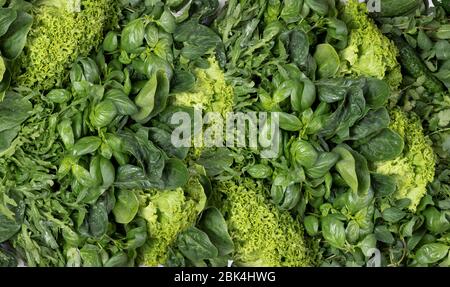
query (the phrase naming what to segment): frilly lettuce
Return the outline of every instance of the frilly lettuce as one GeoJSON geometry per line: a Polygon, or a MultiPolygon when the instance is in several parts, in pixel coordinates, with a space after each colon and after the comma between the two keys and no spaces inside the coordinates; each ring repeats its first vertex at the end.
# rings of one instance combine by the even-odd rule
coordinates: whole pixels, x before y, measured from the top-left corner
{"type": "Polygon", "coordinates": [[[350,32],[349,38],[348,47],[340,52],[341,64],[341,73],[345,75],[368,76],[384,79],[389,83],[392,88],[397,88],[402,81],[401,68],[397,60],[398,51],[394,43],[384,36],[373,21],[368,17],[366,5],[359,3],[355,0],[349,0],[343,7],[341,13],[342,20],[346,23],[350,32]]]}
{"type": "Polygon", "coordinates": [[[247,178],[239,182],[231,180],[218,182],[215,185],[212,200],[223,214],[228,226],[230,235],[235,245],[235,251],[233,258],[236,264],[240,266],[311,266],[313,262],[303,237],[303,229],[300,223],[292,217],[289,213],[281,211],[267,201],[264,195],[264,188],[262,184],[247,178]]]}
{"type": "Polygon", "coordinates": [[[427,184],[433,181],[435,172],[435,156],[428,138],[424,137],[423,129],[419,118],[413,113],[409,116],[399,109],[396,109],[391,112],[391,121],[390,128],[395,131],[404,138],[405,143],[405,147],[402,155],[391,161],[382,162],[376,163],[376,172],[382,174],[394,176],[397,182],[397,190],[395,195],[397,199],[407,198],[411,200],[409,209],[414,212],[420,201],[427,191],[427,184]]]}
{"type": "Polygon", "coordinates": [[[196,82],[194,88],[190,91],[178,93],[174,95],[174,104],[180,106],[192,107],[201,109],[205,112],[219,112],[224,116],[233,109],[234,97],[233,88],[226,83],[225,76],[217,61],[214,57],[209,57],[209,68],[205,69],[198,68],[195,70],[196,82]]]}
{"type": "Polygon", "coordinates": [[[179,233],[194,225],[198,216],[204,208],[206,203],[206,196],[202,186],[197,177],[192,177],[185,187],[166,191],[154,190],[149,193],[141,195],[142,206],[138,215],[147,221],[148,235],[148,240],[140,252],[141,259],[139,260],[146,266],[157,266],[166,262],[168,255],[168,249],[175,241],[179,233]]]}
{"type": "Polygon", "coordinates": [[[62,85],[66,71],[78,56],[87,56],[91,49],[99,44],[102,38],[104,29],[113,22],[117,14],[115,0],[81,0],[81,12],[71,11],[68,7],[69,0],[48,0],[39,3],[33,10],[34,22],[23,54],[20,59],[21,66],[24,73],[19,76],[17,80],[19,85],[42,90],[48,90],[54,87],[62,85]]]}

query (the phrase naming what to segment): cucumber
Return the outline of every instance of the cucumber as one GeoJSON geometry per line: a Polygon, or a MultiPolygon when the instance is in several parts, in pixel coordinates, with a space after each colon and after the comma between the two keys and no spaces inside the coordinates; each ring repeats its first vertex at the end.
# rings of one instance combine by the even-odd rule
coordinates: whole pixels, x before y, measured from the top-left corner
{"type": "Polygon", "coordinates": [[[414,49],[402,38],[397,36],[393,38],[393,40],[399,50],[399,55],[400,61],[404,69],[412,76],[416,78],[423,77],[426,79],[423,85],[425,88],[434,93],[444,92],[444,84],[438,80],[431,72],[416,53],[414,49]]]}
{"type": "Polygon", "coordinates": [[[381,4],[381,10],[378,14],[379,16],[384,17],[394,17],[407,15],[413,12],[417,9],[418,9],[422,1],[420,0],[380,0],[381,4]]]}

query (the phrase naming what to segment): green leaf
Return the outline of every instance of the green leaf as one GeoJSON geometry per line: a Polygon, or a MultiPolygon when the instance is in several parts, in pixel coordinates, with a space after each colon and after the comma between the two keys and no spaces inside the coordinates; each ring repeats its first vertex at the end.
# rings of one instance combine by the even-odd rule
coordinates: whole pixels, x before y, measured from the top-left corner
{"type": "Polygon", "coordinates": [[[211,241],[217,248],[220,256],[223,256],[232,253],[234,250],[234,244],[228,232],[227,224],[225,220],[222,215],[216,207],[212,207],[204,211],[201,219],[198,226],[202,230],[206,233],[211,241]]]}
{"type": "Polygon", "coordinates": [[[136,106],[130,98],[122,91],[118,89],[114,89],[107,91],[105,94],[105,99],[111,100],[114,104],[116,108],[118,113],[121,115],[131,115],[135,114],[139,111],[138,110],[136,106]]]}
{"type": "Polygon", "coordinates": [[[413,235],[415,224],[416,226],[417,219],[418,218],[414,217],[412,219],[405,223],[400,226],[400,234],[404,237],[410,237],[413,235]]]}
{"type": "Polygon", "coordinates": [[[345,243],[346,238],[345,233],[344,223],[335,218],[333,215],[327,215],[321,219],[321,223],[322,233],[325,240],[332,246],[336,248],[343,248],[345,243]]]}
{"type": "Polygon", "coordinates": [[[210,240],[207,234],[195,227],[191,227],[179,235],[177,241],[177,246],[181,253],[187,258],[194,263],[207,259],[217,257],[219,253],[218,249],[216,248],[210,240]]]}
{"type": "Polygon", "coordinates": [[[8,197],[4,194],[0,194],[0,202],[0,243],[4,242],[8,240],[18,232],[20,231],[22,224],[24,215],[25,207],[23,201],[18,204],[13,200],[8,197]]]}
{"type": "Polygon", "coordinates": [[[318,153],[314,147],[308,142],[304,140],[298,139],[292,143],[290,149],[291,157],[294,161],[300,165],[305,167],[306,168],[312,168],[315,164],[318,158],[318,153]]]}
{"type": "Polygon", "coordinates": [[[390,120],[389,113],[384,107],[377,110],[373,110],[369,111],[367,115],[363,119],[357,123],[352,127],[351,126],[350,132],[351,140],[355,140],[357,144],[361,142],[369,142],[371,137],[389,126],[390,120]]]}
{"type": "Polygon", "coordinates": [[[431,50],[433,47],[433,43],[431,40],[423,30],[421,30],[423,29],[419,30],[418,37],[417,41],[419,46],[422,50],[431,50]]]}
{"type": "Polygon", "coordinates": [[[71,167],[72,172],[77,181],[83,186],[87,187],[91,187],[95,185],[95,181],[91,176],[91,175],[88,170],[81,166],[77,164],[73,164],[71,167]]]}
{"type": "Polygon", "coordinates": [[[89,115],[89,119],[92,125],[97,128],[102,128],[107,126],[116,118],[117,114],[117,109],[115,103],[111,100],[107,99],[94,106],[94,107],[89,115]]]}
{"type": "MultiPolygon", "coordinates": [[[[299,68],[302,65],[304,65],[308,58],[310,46],[308,37],[306,33],[300,30],[292,30],[289,35],[289,43],[288,48],[291,62],[296,64],[299,68]]],[[[294,2],[302,2],[298,0],[294,0],[294,2]]],[[[296,17],[300,16],[297,13],[296,17]]]]}
{"type": "Polygon", "coordinates": [[[368,194],[369,189],[371,185],[371,179],[367,161],[365,157],[362,156],[362,155],[348,147],[347,149],[351,152],[355,160],[355,168],[358,180],[358,194],[360,195],[364,195],[368,194]]]}
{"type": "Polygon", "coordinates": [[[436,51],[436,56],[438,60],[449,60],[450,58],[450,44],[448,41],[442,40],[436,43],[434,48],[436,51]]]}
{"type": "Polygon", "coordinates": [[[399,156],[402,152],[404,147],[404,142],[402,137],[395,132],[387,128],[382,130],[379,134],[370,139],[367,143],[362,145],[358,148],[361,154],[368,160],[373,162],[382,161],[392,160],[399,156]]]}
{"type": "Polygon", "coordinates": [[[100,168],[102,179],[102,187],[106,189],[113,185],[113,184],[115,180],[115,168],[111,161],[101,156],[100,161],[100,168]]]}
{"type": "Polygon", "coordinates": [[[171,93],[175,93],[174,94],[182,92],[190,91],[194,86],[196,81],[195,77],[191,72],[187,71],[175,71],[174,77],[171,84],[171,93]]]}
{"type": "Polygon", "coordinates": [[[147,43],[148,46],[154,48],[157,44],[159,40],[159,31],[157,27],[151,23],[147,25],[145,29],[145,39],[147,43]]]}
{"type": "Polygon", "coordinates": [[[165,189],[173,189],[184,186],[188,182],[189,176],[189,172],[182,160],[176,159],[168,159],[165,164],[163,174],[163,180],[165,183],[165,189]]]}
{"type": "Polygon", "coordinates": [[[358,224],[355,220],[351,220],[348,224],[345,231],[346,233],[346,238],[349,242],[353,244],[357,242],[360,236],[360,228],[358,224]]]}
{"type": "Polygon", "coordinates": [[[272,174],[273,173],[272,168],[271,169],[268,165],[262,164],[255,164],[248,169],[247,172],[250,176],[254,178],[259,179],[269,178],[272,174]]]}
{"type": "Polygon", "coordinates": [[[391,207],[386,209],[382,212],[382,216],[384,220],[389,221],[387,222],[395,223],[399,221],[406,216],[406,212],[403,211],[395,207],[391,207]]]}
{"type": "Polygon", "coordinates": [[[16,20],[17,16],[17,12],[15,9],[7,8],[0,8],[0,37],[7,33],[8,30],[11,24],[16,20]]]}
{"type": "Polygon", "coordinates": [[[440,243],[431,243],[423,246],[417,251],[415,255],[415,259],[421,264],[432,264],[437,262],[445,257],[448,253],[449,248],[447,245],[440,243]]]}
{"type": "Polygon", "coordinates": [[[318,234],[319,228],[319,219],[315,216],[311,215],[304,217],[304,223],[305,229],[309,236],[314,236],[318,234]]]}
{"type": "Polygon", "coordinates": [[[440,234],[445,232],[450,229],[450,223],[447,218],[444,212],[440,212],[434,207],[429,207],[422,213],[425,217],[426,222],[426,226],[428,230],[435,234],[440,234]]]}
{"type": "Polygon", "coordinates": [[[340,61],[339,56],[334,48],[329,44],[319,44],[316,48],[314,55],[314,59],[316,60],[318,67],[318,74],[320,78],[331,78],[335,76],[339,69],[340,65],[340,61]]]}
{"type": "Polygon", "coordinates": [[[7,33],[0,38],[0,49],[3,56],[9,59],[16,59],[21,53],[26,43],[28,33],[32,25],[33,21],[33,17],[26,13],[19,11],[16,19],[11,25],[7,33]]]}
{"type": "Polygon", "coordinates": [[[161,17],[158,22],[161,27],[168,33],[172,33],[175,31],[176,27],[176,20],[175,18],[169,10],[169,9],[166,8],[162,14],[161,17]]]}
{"type": "Polygon", "coordinates": [[[297,116],[283,112],[279,112],[279,124],[281,129],[288,131],[298,131],[302,128],[302,124],[300,120],[297,116]]]}
{"type": "Polygon", "coordinates": [[[374,234],[368,234],[360,243],[359,241],[358,246],[366,257],[372,255],[372,251],[375,247],[376,249],[376,243],[377,241],[374,234]]]}
{"type": "Polygon", "coordinates": [[[435,36],[439,39],[446,40],[450,39],[450,24],[444,24],[439,26],[437,31],[435,32],[435,36]]]}
{"type": "Polygon", "coordinates": [[[395,240],[392,234],[388,229],[386,226],[382,225],[383,226],[376,226],[374,232],[375,236],[377,240],[387,244],[392,244],[396,241],[395,240]]]}
{"type": "Polygon", "coordinates": [[[24,122],[30,115],[30,113],[33,109],[31,102],[20,95],[12,92],[7,92],[3,101],[0,101],[0,132],[14,128],[18,126],[24,122]]]}
{"type": "Polygon", "coordinates": [[[325,0],[305,0],[305,2],[313,11],[322,16],[324,16],[328,14],[329,8],[329,1],[325,0]]]}
{"type": "Polygon", "coordinates": [[[87,136],[77,141],[73,147],[72,154],[75,156],[82,156],[84,155],[93,153],[98,150],[102,143],[102,141],[99,137],[93,136],[87,136]]]}
{"type": "Polygon", "coordinates": [[[86,267],[100,267],[102,266],[102,262],[100,256],[100,251],[99,247],[96,246],[91,244],[86,244],[80,250],[80,254],[83,262],[83,266],[86,267]]]}
{"type": "Polygon", "coordinates": [[[112,211],[114,215],[116,223],[126,224],[130,223],[135,217],[138,211],[139,207],[139,200],[137,196],[134,191],[128,190],[119,190],[116,195],[116,203],[112,211]]]}
{"type": "Polygon", "coordinates": [[[136,121],[140,123],[145,123],[149,121],[151,117],[155,116],[162,111],[163,111],[166,106],[167,101],[169,94],[169,87],[170,83],[165,70],[160,70],[155,70],[155,72],[145,86],[144,86],[135,99],[135,103],[139,108],[139,112],[131,116],[136,121]]]}
{"type": "Polygon", "coordinates": [[[120,47],[128,53],[133,53],[135,50],[143,45],[145,34],[145,28],[143,19],[136,19],[126,25],[124,29],[122,30],[120,47]]]}
{"type": "Polygon", "coordinates": [[[364,90],[364,96],[366,100],[367,106],[373,109],[377,109],[381,108],[385,106],[391,94],[390,86],[386,81],[374,78],[368,78],[365,85],[364,90]]]}
{"type": "Polygon", "coordinates": [[[63,89],[53,89],[46,95],[47,99],[49,99],[51,102],[59,104],[65,103],[69,101],[71,97],[71,93],[67,90],[63,89]]]}
{"type": "Polygon", "coordinates": [[[115,254],[104,263],[103,267],[127,267],[128,265],[128,256],[123,252],[117,252],[119,253],[115,254]]]}
{"type": "Polygon", "coordinates": [[[106,234],[108,226],[109,221],[108,220],[108,212],[107,212],[105,204],[100,201],[91,207],[89,214],[88,222],[89,224],[89,230],[93,237],[98,238],[99,238],[106,234]]]}
{"type": "MultiPolygon", "coordinates": [[[[2,82],[4,75],[6,71],[6,67],[3,59],[0,55],[0,82],[2,82]]],[[[0,91],[3,92],[3,90],[0,91]]]]}
{"type": "Polygon", "coordinates": [[[338,161],[340,156],[337,154],[333,152],[325,152],[320,154],[316,162],[313,167],[306,170],[306,174],[310,177],[314,179],[320,178],[326,175],[330,170],[337,162],[338,161]]]}
{"type": "Polygon", "coordinates": [[[118,36],[116,32],[112,31],[111,31],[107,33],[103,42],[103,50],[107,52],[113,52],[117,50],[118,48],[118,36]]]}
{"type": "Polygon", "coordinates": [[[12,143],[17,136],[20,130],[20,126],[18,126],[7,130],[1,131],[0,134],[0,156],[3,156],[3,153],[8,153],[8,149],[10,148],[12,143]]]}
{"type": "Polygon", "coordinates": [[[375,173],[371,175],[372,182],[371,180],[372,186],[372,187],[376,195],[380,197],[385,197],[391,195],[395,192],[397,188],[397,184],[396,179],[392,176],[380,174],[375,174],[375,173]]]}
{"type": "Polygon", "coordinates": [[[284,5],[280,16],[287,24],[296,22],[301,19],[301,13],[300,15],[303,5],[303,0],[287,0],[283,3],[284,5]]]}
{"type": "Polygon", "coordinates": [[[358,180],[356,172],[356,165],[355,160],[351,152],[347,150],[344,146],[338,146],[332,151],[340,155],[340,160],[336,164],[336,169],[347,184],[351,188],[353,192],[358,192],[358,180]]]}

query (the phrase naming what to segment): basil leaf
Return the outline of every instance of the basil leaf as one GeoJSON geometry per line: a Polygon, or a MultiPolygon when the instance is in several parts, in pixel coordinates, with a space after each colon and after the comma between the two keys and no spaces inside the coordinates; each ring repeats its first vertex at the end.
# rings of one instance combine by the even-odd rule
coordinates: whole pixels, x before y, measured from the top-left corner
{"type": "Polygon", "coordinates": [[[394,223],[398,222],[399,221],[406,216],[406,213],[403,211],[395,207],[391,207],[386,209],[382,212],[383,219],[389,222],[394,223]]]}
{"type": "Polygon", "coordinates": [[[424,264],[429,264],[436,263],[447,255],[449,250],[449,246],[446,245],[441,243],[431,243],[423,246],[416,252],[415,257],[415,258],[419,263],[424,264]]]}
{"type": "Polygon", "coordinates": [[[343,248],[345,243],[346,238],[345,233],[344,223],[335,218],[333,215],[327,215],[321,219],[321,225],[322,233],[326,241],[332,246],[336,248],[343,248]]]}

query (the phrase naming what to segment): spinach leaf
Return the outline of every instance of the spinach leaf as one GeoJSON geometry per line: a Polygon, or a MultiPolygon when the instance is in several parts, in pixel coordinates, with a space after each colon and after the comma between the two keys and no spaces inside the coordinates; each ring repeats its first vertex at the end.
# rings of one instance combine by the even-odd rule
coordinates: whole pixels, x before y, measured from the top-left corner
{"type": "Polygon", "coordinates": [[[18,126],[24,122],[30,115],[33,108],[31,102],[27,99],[16,93],[12,92],[7,92],[3,101],[0,101],[0,132],[14,128],[18,126]]]}
{"type": "Polygon", "coordinates": [[[370,139],[370,141],[358,147],[359,152],[368,160],[374,162],[381,161],[392,160],[399,156],[402,152],[404,147],[404,142],[402,137],[390,129],[385,128],[378,134],[370,139]]]}
{"type": "Polygon", "coordinates": [[[191,227],[182,233],[178,236],[176,244],[181,253],[193,263],[198,263],[203,260],[217,257],[219,253],[218,249],[214,245],[210,240],[207,234],[199,229],[195,227],[191,227]]]}
{"type": "Polygon", "coordinates": [[[386,175],[373,173],[371,176],[372,182],[371,180],[373,190],[378,197],[385,197],[391,195],[396,191],[397,187],[397,183],[394,177],[386,175]]]}
{"type": "Polygon", "coordinates": [[[98,201],[97,203],[91,206],[88,219],[89,229],[90,232],[93,237],[98,238],[99,238],[106,234],[108,226],[108,213],[104,202],[102,201],[98,201]]]}
{"type": "Polygon", "coordinates": [[[318,74],[319,78],[330,78],[334,77],[337,73],[339,69],[340,65],[340,60],[338,55],[335,49],[329,44],[319,44],[316,48],[314,55],[314,59],[316,60],[318,67],[318,74]]]}
{"type": "Polygon", "coordinates": [[[181,160],[177,159],[170,159],[165,162],[164,171],[163,169],[162,179],[164,182],[166,189],[173,189],[181,187],[187,183],[189,178],[189,172],[185,164],[181,160]]]}
{"type": "Polygon", "coordinates": [[[139,207],[139,200],[135,192],[131,190],[119,190],[116,194],[116,202],[113,210],[112,211],[115,217],[116,222],[123,224],[127,224],[131,222],[137,214],[139,207]]]}
{"type": "Polygon", "coordinates": [[[10,26],[7,33],[0,37],[0,48],[2,55],[9,59],[16,59],[21,53],[26,43],[28,32],[29,32],[33,22],[33,17],[29,14],[22,11],[17,11],[17,17],[13,23],[10,26]]]}
{"type": "Polygon", "coordinates": [[[10,204],[3,205],[4,198],[0,202],[2,205],[0,208],[0,243],[5,242],[13,236],[20,230],[24,217],[25,205],[22,201],[17,204],[13,200],[5,202],[10,204]],[[2,210],[5,206],[9,210],[2,210]],[[16,206],[10,206],[13,202],[16,206]]]}
{"type": "Polygon", "coordinates": [[[16,20],[17,16],[17,10],[10,8],[0,8],[0,37],[7,33],[8,30],[11,24],[16,20]]]}
{"type": "Polygon", "coordinates": [[[363,142],[368,142],[372,135],[373,135],[388,127],[390,120],[388,111],[384,108],[379,108],[381,109],[369,111],[367,115],[355,125],[350,129],[350,139],[357,141],[356,144],[359,144],[363,142]]]}
{"type": "Polygon", "coordinates": [[[234,250],[234,244],[228,232],[228,228],[225,220],[222,215],[217,208],[211,207],[204,211],[201,219],[198,225],[200,229],[204,231],[208,236],[211,241],[217,248],[220,256],[223,256],[232,253],[234,250]]]}
{"type": "Polygon", "coordinates": [[[338,146],[332,151],[340,155],[340,160],[336,164],[336,169],[347,184],[354,192],[358,192],[358,180],[356,170],[356,165],[355,160],[351,152],[343,146],[338,146]]]}

